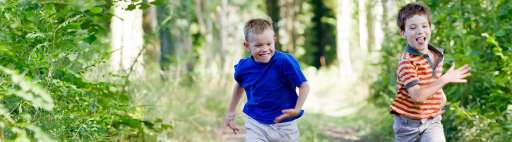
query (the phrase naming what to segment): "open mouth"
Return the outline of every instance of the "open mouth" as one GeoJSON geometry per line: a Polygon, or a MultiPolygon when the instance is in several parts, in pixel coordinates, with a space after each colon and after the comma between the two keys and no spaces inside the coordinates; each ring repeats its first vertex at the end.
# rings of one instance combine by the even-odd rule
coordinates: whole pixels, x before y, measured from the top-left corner
{"type": "Polygon", "coordinates": [[[269,53],[259,53],[258,56],[262,57],[269,56],[271,54],[269,53]]]}
{"type": "Polygon", "coordinates": [[[417,37],[416,40],[418,44],[424,44],[426,41],[426,37],[417,37]]]}

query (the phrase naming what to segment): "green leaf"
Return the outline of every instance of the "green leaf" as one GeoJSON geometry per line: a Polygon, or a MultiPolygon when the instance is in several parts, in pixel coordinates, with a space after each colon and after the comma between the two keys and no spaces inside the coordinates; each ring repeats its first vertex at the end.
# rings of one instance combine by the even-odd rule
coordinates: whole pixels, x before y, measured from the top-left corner
{"type": "Polygon", "coordinates": [[[129,6],[125,9],[130,11],[136,9],[136,5],[135,4],[132,4],[128,5],[129,6]]]}
{"type": "Polygon", "coordinates": [[[147,3],[141,3],[139,8],[142,10],[144,10],[150,7],[151,6],[147,3]]]}
{"type": "Polygon", "coordinates": [[[89,10],[91,13],[98,14],[99,14],[104,10],[100,7],[92,7],[94,8],[90,8],[89,10]]]}
{"type": "Polygon", "coordinates": [[[98,39],[97,38],[94,34],[92,34],[88,36],[85,40],[87,43],[91,44],[98,39]]]}

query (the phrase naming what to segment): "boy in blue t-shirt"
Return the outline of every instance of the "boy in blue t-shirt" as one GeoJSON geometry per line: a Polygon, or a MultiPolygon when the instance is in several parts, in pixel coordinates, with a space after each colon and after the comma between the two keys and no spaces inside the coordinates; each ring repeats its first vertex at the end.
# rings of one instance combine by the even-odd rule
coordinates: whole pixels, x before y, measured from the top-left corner
{"type": "Polygon", "coordinates": [[[302,116],[303,112],[302,107],[309,91],[309,86],[305,77],[301,70],[297,60],[289,54],[274,50],[275,39],[272,24],[270,21],[262,19],[252,19],[247,22],[244,28],[244,33],[245,39],[244,46],[252,55],[240,60],[235,67],[234,77],[236,81],[234,91],[225,120],[225,125],[231,129],[236,134],[240,131],[234,122],[235,114],[235,109],[244,91],[246,92],[247,97],[247,101],[242,112],[249,116],[245,124],[246,130],[245,141],[299,141],[299,134],[297,126],[294,120],[302,116]],[[297,96],[296,88],[300,88],[297,96]]]}

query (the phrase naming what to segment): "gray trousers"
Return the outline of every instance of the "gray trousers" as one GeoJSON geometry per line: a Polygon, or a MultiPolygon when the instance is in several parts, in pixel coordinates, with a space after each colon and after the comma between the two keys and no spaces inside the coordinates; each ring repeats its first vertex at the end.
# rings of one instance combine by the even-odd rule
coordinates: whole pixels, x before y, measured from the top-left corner
{"type": "Polygon", "coordinates": [[[295,121],[273,124],[264,124],[260,123],[253,119],[249,117],[245,123],[246,130],[245,141],[248,142],[298,142],[299,140],[299,133],[297,125],[296,125],[295,121]]]}
{"type": "Polygon", "coordinates": [[[394,120],[393,127],[394,132],[395,136],[395,142],[446,142],[445,138],[443,128],[441,121],[442,119],[441,114],[431,119],[416,120],[397,115],[393,115],[394,120]]]}

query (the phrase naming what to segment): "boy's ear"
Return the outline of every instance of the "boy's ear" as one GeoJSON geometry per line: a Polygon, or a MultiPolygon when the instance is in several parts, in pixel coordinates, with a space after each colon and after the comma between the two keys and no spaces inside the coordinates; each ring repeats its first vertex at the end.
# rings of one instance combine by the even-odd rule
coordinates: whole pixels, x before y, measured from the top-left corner
{"type": "Polygon", "coordinates": [[[243,45],[245,49],[248,49],[249,45],[249,43],[245,40],[244,39],[243,45]]]}
{"type": "Polygon", "coordinates": [[[400,37],[401,35],[404,39],[405,37],[405,33],[404,32],[406,31],[400,30],[400,37]]]}

